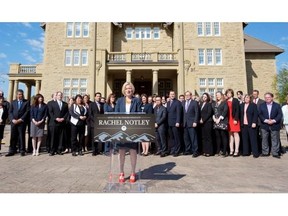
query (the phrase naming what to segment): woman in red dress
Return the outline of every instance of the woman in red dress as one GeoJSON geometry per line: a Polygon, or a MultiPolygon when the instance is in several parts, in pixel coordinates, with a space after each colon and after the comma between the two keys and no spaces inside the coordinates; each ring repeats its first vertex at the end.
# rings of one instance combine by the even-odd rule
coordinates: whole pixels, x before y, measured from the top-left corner
{"type": "Polygon", "coordinates": [[[234,91],[231,89],[227,89],[225,93],[226,97],[227,97],[228,113],[228,124],[229,140],[230,152],[230,156],[237,157],[239,156],[239,152],[240,138],[239,134],[240,130],[239,111],[240,106],[239,101],[235,98],[234,97],[234,91]],[[235,149],[234,146],[234,142],[235,144],[235,149]]]}

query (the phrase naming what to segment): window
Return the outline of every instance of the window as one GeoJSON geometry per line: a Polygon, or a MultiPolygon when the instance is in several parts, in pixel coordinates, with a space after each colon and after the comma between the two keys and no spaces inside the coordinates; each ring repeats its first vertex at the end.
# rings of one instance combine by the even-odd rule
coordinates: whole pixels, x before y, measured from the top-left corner
{"type": "Polygon", "coordinates": [[[203,30],[203,23],[202,22],[198,22],[197,24],[197,28],[198,36],[203,36],[204,35],[203,30]]]}
{"type": "Polygon", "coordinates": [[[215,86],[215,79],[213,78],[208,78],[208,85],[211,86],[215,86]]]}
{"type": "Polygon", "coordinates": [[[202,86],[206,86],[206,79],[204,78],[200,78],[199,81],[199,85],[202,86]]]}
{"type": "Polygon", "coordinates": [[[213,25],[214,30],[214,34],[215,36],[219,36],[220,34],[220,23],[218,22],[214,22],[213,25]]]}
{"type": "Polygon", "coordinates": [[[89,37],[89,23],[87,22],[83,22],[82,24],[83,30],[83,34],[82,32],[83,37],[89,37]]]}
{"type": "Polygon", "coordinates": [[[222,92],[224,95],[224,89],[222,88],[217,88],[217,91],[222,92]]]}
{"type": "Polygon", "coordinates": [[[218,85],[216,86],[223,86],[223,78],[217,78],[216,84],[218,85]]]}
{"type": "Polygon", "coordinates": [[[207,49],[207,64],[209,65],[213,65],[213,49],[207,49]]]}
{"type": "Polygon", "coordinates": [[[88,89],[84,88],[80,88],[79,93],[79,94],[84,95],[88,92],[85,91],[88,89]]]}
{"type": "Polygon", "coordinates": [[[87,87],[87,79],[80,79],[80,86],[81,88],[86,87],[87,87]]]}
{"type": "Polygon", "coordinates": [[[141,29],[139,28],[135,28],[135,37],[136,39],[140,39],[141,37],[140,32],[141,34],[141,29]]]}
{"type": "Polygon", "coordinates": [[[80,37],[81,35],[81,23],[80,22],[76,22],[75,25],[75,37],[80,37]]]}
{"type": "Polygon", "coordinates": [[[67,32],[66,30],[67,37],[73,37],[73,23],[72,22],[68,22],[67,25],[67,32]]]}
{"type": "Polygon", "coordinates": [[[132,31],[133,31],[132,28],[127,28],[126,31],[126,39],[132,39],[133,38],[132,31]]]}
{"type": "Polygon", "coordinates": [[[210,22],[206,22],[205,25],[206,36],[211,36],[212,34],[211,27],[211,23],[210,22]]]}
{"type": "Polygon", "coordinates": [[[70,94],[70,89],[66,88],[64,88],[63,91],[63,97],[64,101],[68,102],[68,101],[70,94]]]}
{"type": "Polygon", "coordinates": [[[220,49],[215,49],[215,55],[216,61],[216,65],[222,65],[222,50],[220,49]]]}
{"type": "Polygon", "coordinates": [[[206,89],[204,88],[200,88],[199,95],[202,96],[206,91],[206,89]]]}
{"type": "Polygon", "coordinates": [[[200,65],[205,65],[205,53],[204,49],[199,49],[198,52],[199,60],[198,58],[199,64],[200,65]]]}
{"type": "Polygon", "coordinates": [[[74,97],[79,93],[78,89],[76,88],[72,88],[71,91],[71,96],[74,97]]]}
{"type": "Polygon", "coordinates": [[[145,36],[146,39],[151,39],[151,28],[146,28],[145,31],[146,35],[145,36]]]}
{"type": "Polygon", "coordinates": [[[153,31],[154,35],[154,39],[160,39],[160,31],[159,27],[154,27],[153,31]]]}
{"type": "Polygon", "coordinates": [[[84,49],[86,50],[82,50],[81,52],[82,58],[81,62],[82,60],[81,64],[82,62],[82,65],[88,65],[88,55],[87,57],[88,53],[88,50],[84,49]]]}
{"type": "Polygon", "coordinates": [[[63,81],[64,87],[70,87],[71,85],[71,80],[69,79],[64,79],[63,81]]]}
{"type": "Polygon", "coordinates": [[[79,66],[80,64],[80,50],[73,50],[73,65],[75,66],[79,66]]]}
{"type": "Polygon", "coordinates": [[[65,65],[67,66],[71,66],[72,64],[71,57],[72,59],[72,51],[70,50],[66,50],[65,53],[65,65]]]}
{"type": "Polygon", "coordinates": [[[72,79],[72,87],[78,87],[79,85],[79,79],[72,79]]]}
{"type": "Polygon", "coordinates": [[[209,88],[208,91],[210,95],[214,97],[215,93],[215,88],[209,88]]]}

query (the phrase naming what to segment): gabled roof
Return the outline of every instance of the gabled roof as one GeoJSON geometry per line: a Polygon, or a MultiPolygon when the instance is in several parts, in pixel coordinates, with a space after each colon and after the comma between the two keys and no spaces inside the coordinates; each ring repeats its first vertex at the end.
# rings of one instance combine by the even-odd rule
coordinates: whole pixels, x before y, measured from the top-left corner
{"type": "Polygon", "coordinates": [[[265,42],[250,36],[246,34],[244,34],[244,40],[245,52],[248,53],[256,53],[254,52],[261,53],[265,52],[268,53],[275,53],[275,55],[276,55],[280,54],[284,52],[284,49],[282,49],[278,47],[265,42]]]}

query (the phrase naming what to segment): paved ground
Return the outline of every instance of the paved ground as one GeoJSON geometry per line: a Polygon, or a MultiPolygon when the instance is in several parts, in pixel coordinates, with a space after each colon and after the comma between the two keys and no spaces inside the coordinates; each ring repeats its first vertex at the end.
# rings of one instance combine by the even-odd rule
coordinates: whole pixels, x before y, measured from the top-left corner
{"type": "MultiPolygon", "coordinates": [[[[141,190],[154,193],[162,192],[177,193],[196,193],[201,192],[205,193],[224,192],[274,192],[279,193],[288,192],[288,171],[287,167],[288,163],[288,154],[284,154],[281,159],[269,157],[255,159],[251,157],[226,158],[214,157],[207,158],[202,156],[195,158],[188,156],[180,156],[176,158],[170,156],[163,158],[153,155],[145,157],[139,156],[139,168],[141,168],[141,180],[137,184],[131,185],[128,183],[120,186],[117,184],[113,185],[110,192],[128,192],[130,188],[135,191],[141,186],[141,190]]],[[[83,156],[72,157],[70,153],[62,156],[57,155],[52,157],[44,153],[37,157],[29,155],[22,157],[19,154],[8,158],[3,156],[8,150],[9,130],[5,131],[5,140],[6,144],[2,145],[2,157],[0,157],[0,193],[36,193],[40,192],[47,193],[94,193],[107,191],[110,166],[110,158],[102,155],[93,157],[89,153],[83,156]]],[[[129,156],[126,156],[127,178],[129,174],[129,156]]],[[[287,140],[282,140],[283,145],[287,144],[287,140]]],[[[116,170],[116,164],[114,163],[112,170],[116,170]]]]}

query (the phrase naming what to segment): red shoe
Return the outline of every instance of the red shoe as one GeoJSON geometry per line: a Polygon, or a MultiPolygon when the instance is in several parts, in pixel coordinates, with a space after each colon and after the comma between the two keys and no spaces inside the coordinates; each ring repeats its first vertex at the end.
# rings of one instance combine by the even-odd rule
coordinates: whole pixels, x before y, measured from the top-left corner
{"type": "Polygon", "coordinates": [[[131,173],[130,178],[130,183],[135,183],[136,181],[136,174],[135,173],[131,173]]]}
{"type": "Polygon", "coordinates": [[[120,173],[119,176],[119,183],[124,183],[125,182],[124,173],[120,173]]]}

